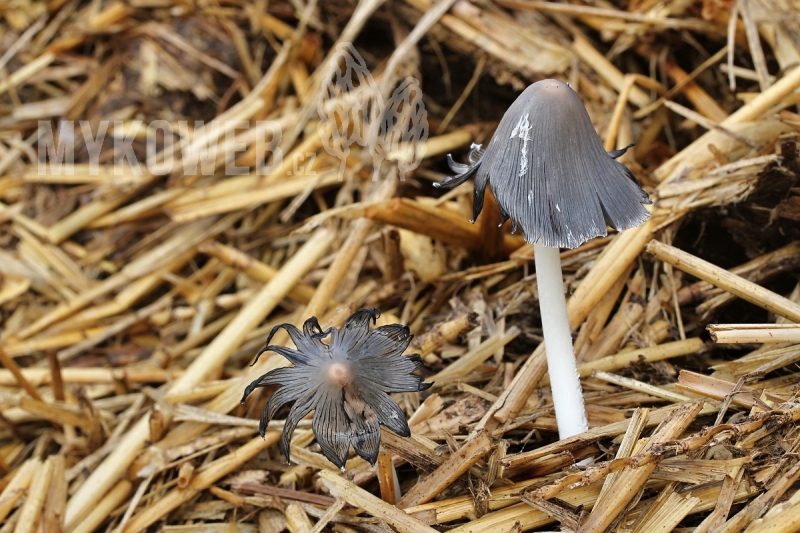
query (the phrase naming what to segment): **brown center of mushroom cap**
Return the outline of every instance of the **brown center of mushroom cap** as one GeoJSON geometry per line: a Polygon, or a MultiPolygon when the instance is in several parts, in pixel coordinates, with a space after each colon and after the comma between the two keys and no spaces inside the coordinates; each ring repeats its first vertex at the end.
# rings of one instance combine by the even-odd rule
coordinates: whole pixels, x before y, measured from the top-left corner
{"type": "Polygon", "coordinates": [[[335,361],[328,365],[325,371],[326,378],[332,383],[337,383],[343,386],[348,384],[352,378],[352,370],[349,364],[339,361],[335,361]]]}

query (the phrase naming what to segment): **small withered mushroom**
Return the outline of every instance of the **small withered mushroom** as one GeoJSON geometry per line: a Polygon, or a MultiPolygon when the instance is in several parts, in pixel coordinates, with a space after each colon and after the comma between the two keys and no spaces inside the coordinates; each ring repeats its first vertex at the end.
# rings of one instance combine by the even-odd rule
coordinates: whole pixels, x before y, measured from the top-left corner
{"type": "Polygon", "coordinates": [[[273,351],[287,358],[294,366],[275,369],[255,380],[245,389],[242,401],[256,388],[277,385],[281,387],[270,397],[261,415],[259,431],[264,438],[268,423],[284,403],[295,401],[286,418],[280,445],[288,463],[292,435],[301,419],[314,410],[312,429],[325,457],[343,471],[351,444],[357,454],[374,465],[379,451],[381,424],[404,438],[411,435],[404,413],[388,394],[396,392],[412,392],[425,390],[433,384],[424,384],[422,376],[411,374],[423,363],[418,354],[402,355],[413,337],[406,326],[398,324],[385,325],[370,330],[369,322],[375,323],[380,314],[379,309],[361,309],[348,318],[341,329],[329,328],[323,332],[315,316],[305,321],[302,332],[291,324],[281,324],[273,328],[264,347],[257,355],[256,360],[266,351],[273,351]],[[268,344],[279,327],[286,329],[297,349],[268,344]]]}
{"type": "Polygon", "coordinates": [[[534,83],[521,94],[505,114],[485,151],[478,145],[472,145],[468,164],[457,164],[449,157],[450,168],[458,174],[434,185],[449,190],[475,175],[473,223],[481,212],[487,184],[492,188],[503,221],[511,220],[512,232],[521,226],[527,242],[533,243],[545,346],[560,437],[564,438],[588,430],[579,376],[573,351],[560,263],[559,248],[575,248],[591,238],[607,235],[607,225],[622,230],[641,225],[651,214],[642,204],[652,203],[631,172],[615,159],[625,153],[627,148],[606,152],[579,97],[566,82],[549,79],[534,83]]]}

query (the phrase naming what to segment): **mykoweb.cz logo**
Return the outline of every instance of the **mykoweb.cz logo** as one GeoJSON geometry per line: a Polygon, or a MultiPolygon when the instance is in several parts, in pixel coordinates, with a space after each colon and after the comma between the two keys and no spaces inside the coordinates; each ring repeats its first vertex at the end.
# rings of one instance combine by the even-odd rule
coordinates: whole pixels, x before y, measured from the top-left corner
{"type": "Polygon", "coordinates": [[[171,174],[176,171],[189,175],[213,175],[222,166],[226,175],[240,175],[254,172],[260,175],[268,175],[283,162],[283,153],[280,147],[282,129],[277,121],[232,121],[212,122],[179,120],[175,121],[157,120],[147,123],[141,120],[81,121],[60,121],[55,129],[50,121],[40,121],[38,125],[38,175],[75,175],[76,152],[81,154],[82,170],[90,175],[99,175],[102,164],[105,173],[110,166],[117,175],[143,175],[145,171],[153,175],[171,174]],[[241,164],[241,160],[251,148],[258,155],[253,165],[241,164]]]}
{"type": "MultiPolygon", "coordinates": [[[[226,175],[256,174],[267,175],[282,167],[285,151],[281,148],[282,129],[280,120],[248,121],[216,121],[120,120],[80,121],[63,120],[58,122],[40,121],[38,125],[38,175],[75,175],[77,161],[81,163],[81,172],[96,175],[111,170],[118,175],[163,175],[177,173],[188,175],[215,175],[223,170],[226,175]]],[[[373,179],[379,178],[382,162],[396,161],[401,178],[420,165],[425,152],[429,129],[419,81],[410,76],[397,83],[389,99],[384,101],[381,91],[362,57],[350,43],[340,43],[330,58],[337,66],[333,76],[324,82],[317,108],[319,119],[317,130],[324,150],[339,161],[338,178],[343,179],[349,158],[357,153],[362,161],[372,161],[373,179]]],[[[299,154],[308,159],[304,173],[313,175],[309,162],[313,154],[299,154]]]]}

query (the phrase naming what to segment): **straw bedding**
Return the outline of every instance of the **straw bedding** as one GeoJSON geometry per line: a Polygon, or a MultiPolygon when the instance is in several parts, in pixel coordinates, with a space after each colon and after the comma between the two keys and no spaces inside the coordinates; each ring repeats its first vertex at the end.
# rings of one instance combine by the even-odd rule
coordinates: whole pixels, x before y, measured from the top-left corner
{"type": "MultiPolygon", "coordinates": [[[[800,116],[800,7],[790,0],[558,3],[530,0],[174,2],[170,0],[16,0],[0,5],[0,205],[0,532],[447,531],[491,533],[563,529],[575,531],[799,531],[798,382],[800,303],[800,165],[796,145],[800,116]],[[501,222],[492,197],[473,226],[471,182],[444,193],[431,185],[448,176],[447,154],[464,164],[472,143],[487,145],[503,113],[526,86],[545,77],[568,81],[582,99],[607,151],[636,143],[622,158],[654,200],[650,219],[639,227],[597,238],[560,255],[591,430],[566,440],[557,437],[543,352],[532,247],[501,222]],[[351,453],[344,475],[324,457],[306,418],[294,433],[288,465],[278,446],[286,408],[258,435],[259,414],[274,389],[261,389],[239,405],[246,384],[287,362],[274,353],[249,366],[274,325],[317,317],[322,328],[340,327],[353,311],[379,307],[379,325],[401,323],[415,336],[406,353],[420,353],[429,390],[394,395],[412,430],[408,439],[383,429],[376,466],[351,453]]],[[[293,346],[279,331],[270,343],[293,346]]]]}

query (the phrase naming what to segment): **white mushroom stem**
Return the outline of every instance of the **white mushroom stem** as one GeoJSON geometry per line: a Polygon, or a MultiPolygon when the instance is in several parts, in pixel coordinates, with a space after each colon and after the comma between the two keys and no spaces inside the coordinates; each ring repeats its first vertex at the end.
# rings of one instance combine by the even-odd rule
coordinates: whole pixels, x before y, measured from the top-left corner
{"type": "Polygon", "coordinates": [[[534,244],[534,251],[539,300],[542,319],[545,347],[553,399],[560,439],[563,439],[587,431],[588,427],[583,396],[572,343],[571,330],[568,318],[565,298],[559,250],[539,244],[534,244]]]}

